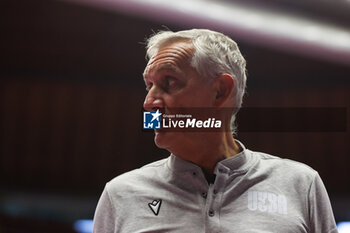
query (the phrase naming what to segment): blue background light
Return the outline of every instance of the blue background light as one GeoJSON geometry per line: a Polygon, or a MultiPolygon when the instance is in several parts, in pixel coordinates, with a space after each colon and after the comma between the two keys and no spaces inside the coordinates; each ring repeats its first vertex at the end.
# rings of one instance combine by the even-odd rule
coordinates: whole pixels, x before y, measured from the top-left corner
{"type": "Polygon", "coordinates": [[[350,222],[340,222],[337,224],[338,232],[341,233],[350,233],[350,222]]]}
{"type": "Polygon", "coordinates": [[[83,220],[77,220],[74,224],[74,230],[75,230],[79,233],[92,233],[93,229],[93,220],[85,219],[81,219],[83,220]]]}

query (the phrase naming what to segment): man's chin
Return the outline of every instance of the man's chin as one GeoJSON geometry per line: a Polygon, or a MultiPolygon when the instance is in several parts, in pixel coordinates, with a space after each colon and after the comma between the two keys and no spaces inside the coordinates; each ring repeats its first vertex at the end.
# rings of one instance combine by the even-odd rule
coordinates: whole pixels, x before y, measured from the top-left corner
{"type": "Polygon", "coordinates": [[[165,149],[170,150],[168,149],[172,147],[172,144],[177,141],[176,135],[174,135],[174,132],[170,132],[165,130],[154,130],[155,135],[154,137],[154,141],[157,147],[163,149],[165,149]]]}
{"type": "Polygon", "coordinates": [[[168,141],[169,144],[169,139],[167,140],[166,137],[167,137],[166,132],[159,130],[154,130],[155,135],[154,137],[154,141],[157,147],[164,149],[166,149],[167,145],[166,147],[167,142],[168,141]]]}
{"type": "Polygon", "coordinates": [[[156,129],[158,130],[154,130],[155,135],[154,137],[154,141],[157,147],[163,149],[165,149],[171,152],[170,149],[173,149],[180,145],[182,145],[183,139],[184,141],[185,135],[184,136],[183,132],[175,132],[162,129],[156,129]]]}

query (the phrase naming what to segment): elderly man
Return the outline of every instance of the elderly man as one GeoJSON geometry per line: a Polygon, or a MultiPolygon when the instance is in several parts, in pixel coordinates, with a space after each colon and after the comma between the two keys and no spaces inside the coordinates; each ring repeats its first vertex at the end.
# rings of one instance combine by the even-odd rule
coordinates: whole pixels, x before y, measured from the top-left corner
{"type": "MultiPolygon", "coordinates": [[[[317,172],[304,164],[247,149],[226,129],[213,132],[192,131],[170,131],[155,130],[155,142],[158,147],[167,149],[171,154],[168,158],[152,163],[143,167],[118,176],[107,184],[99,201],[94,218],[94,233],[124,232],[128,233],[143,232],[177,232],[181,233],[248,232],[310,232],[321,233],[337,231],[327,192],[317,172]]],[[[208,30],[195,29],[177,32],[162,31],[148,39],[147,52],[149,60],[144,73],[144,79],[148,92],[144,104],[145,110],[154,111],[162,109],[163,113],[172,113],[176,108],[189,109],[193,108],[208,109],[232,109],[223,113],[232,114],[232,123],[238,110],[241,106],[246,84],[245,61],[235,42],[223,34],[208,30]]],[[[230,127],[230,121],[223,121],[223,129],[230,127]]]]}

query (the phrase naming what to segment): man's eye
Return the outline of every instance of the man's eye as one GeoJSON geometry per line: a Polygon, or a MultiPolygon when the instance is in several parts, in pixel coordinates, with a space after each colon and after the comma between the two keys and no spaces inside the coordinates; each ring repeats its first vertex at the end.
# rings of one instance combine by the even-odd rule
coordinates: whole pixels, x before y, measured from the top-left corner
{"type": "Polygon", "coordinates": [[[146,91],[149,92],[152,86],[152,84],[150,84],[146,86],[146,91]]]}
{"type": "Polygon", "coordinates": [[[166,89],[168,89],[172,88],[176,86],[176,80],[175,78],[170,76],[166,76],[165,79],[165,83],[166,89]]]}

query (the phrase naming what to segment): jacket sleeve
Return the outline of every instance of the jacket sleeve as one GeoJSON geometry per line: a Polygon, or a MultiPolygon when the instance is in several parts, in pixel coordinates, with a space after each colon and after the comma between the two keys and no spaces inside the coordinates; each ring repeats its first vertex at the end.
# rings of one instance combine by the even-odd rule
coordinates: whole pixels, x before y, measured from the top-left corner
{"type": "Polygon", "coordinates": [[[309,191],[309,208],[310,232],[315,233],[338,233],[332,209],[328,195],[325,187],[318,173],[317,172],[311,185],[309,191]]]}
{"type": "Polygon", "coordinates": [[[112,204],[111,200],[108,193],[107,184],[98,202],[95,212],[93,223],[93,233],[114,233],[116,228],[115,223],[116,216],[115,212],[115,208],[112,204]]]}

